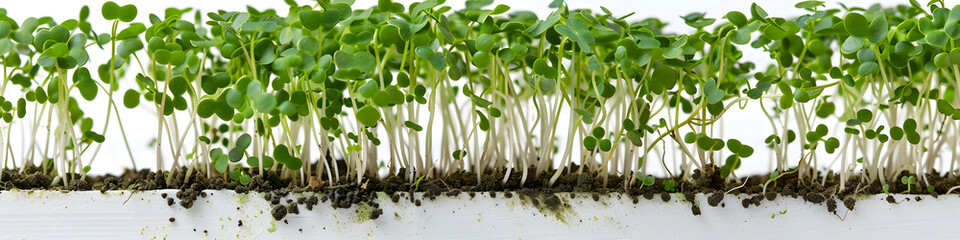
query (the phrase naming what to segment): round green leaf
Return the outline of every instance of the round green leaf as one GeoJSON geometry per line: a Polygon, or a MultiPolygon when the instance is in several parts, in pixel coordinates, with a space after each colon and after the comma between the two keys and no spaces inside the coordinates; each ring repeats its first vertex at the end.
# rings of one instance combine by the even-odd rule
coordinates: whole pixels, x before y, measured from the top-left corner
{"type": "Polygon", "coordinates": [[[356,111],[356,116],[359,122],[365,126],[370,127],[376,127],[377,123],[381,118],[380,112],[374,107],[370,105],[366,105],[356,111]]]}
{"type": "Polygon", "coordinates": [[[135,107],[139,104],[140,100],[140,94],[136,91],[132,89],[128,89],[124,94],[123,101],[124,106],[131,109],[135,107]]]}

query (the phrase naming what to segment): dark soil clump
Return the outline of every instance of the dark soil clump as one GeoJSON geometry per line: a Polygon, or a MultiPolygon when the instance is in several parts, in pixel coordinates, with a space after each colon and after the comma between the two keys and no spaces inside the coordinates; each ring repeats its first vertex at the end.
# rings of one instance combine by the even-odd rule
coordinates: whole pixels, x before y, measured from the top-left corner
{"type": "Polygon", "coordinates": [[[715,207],[717,206],[723,201],[724,197],[724,193],[720,191],[717,191],[708,196],[708,201],[707,201],[710,206],[715,207]]]}
{"type": "Polygon", "coordinates": [[[834,198],[830,198],[826,200],[827,210],[828,212],[835,213],[837,208],[837,203],[835,199],[834,198]]]}
{"type": "Polygon", "coordinates": [[[274,207],[272,211],[271,210],[271,214],[274,218],[274,219],[278,221],[284,218],[287,214],[287,210],[285,206],[281,205],[274,207]]]}
{"type": "Polygon", "coordinates": [[[845,199],[844,199],[843,203],[845,207],[849,210],[854,210],[856,202],[855,198],[849,197],[845,199]]]}

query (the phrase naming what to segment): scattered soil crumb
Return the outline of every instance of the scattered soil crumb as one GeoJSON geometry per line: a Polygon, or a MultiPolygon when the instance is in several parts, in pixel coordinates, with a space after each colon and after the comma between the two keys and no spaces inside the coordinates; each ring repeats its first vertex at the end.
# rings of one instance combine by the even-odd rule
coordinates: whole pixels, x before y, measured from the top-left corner
{"type": "Polygon", "coordinates": [[[422,200],[418,199],[416,200],[415,200],[414,204],[417,206],[421,206],[421,201],[422,200]]]}
{"type": "Polygon", "coordinates": [[[166,193],[162,193],[161,196],[163,198],[167,198],[168,194],[166,193]]]}
{"type": "Polygon", "coordinates": [[[278,205],[273,209],[271,213],[275,220],[279,220],[278,221],[282,219],[287,215],[287,211],[286,207],[282,205],[278,205]]]}
{"type": "Polygon", "coordinates": [[[850,197],[849,197],[845,199],[844,199],[843,203],[845,207],[849,210],[854,210],[855,204],[856,204],[856,200],[854,198],[850,197]]]}
{"type": "Polygon", "coordinates": [[[297,204],[295,203],[290,203],[287,207],[287,212],[290,214],[299,214],[299,208],[297,204]]]}
{"type": "Polygon", "coordinates": [[[701,211],[700,207],[696,204],[693,204],[691,208],[693,215],[697,216],[701,215],[701,211]]]}
{"type": "Polygon", "coordinates": [[[692,203],[695,203],[695,193],[691,192],[686,192],[683,194],[684,196],[685,201],[692,203]]]}
{"type": "Polygon", "coordinates": [[[915,199],[915,200],[919,202],[920,201],[922,201],[922,198],[920,196],[916,196],[915,199]]]}
{"type": "Polygon", "coordinates": [[[897,203],[893,196],[889,196],[889,194],[886,198],[886,201],[891,204],[895,204],[897,203]]]}
{"type": "Polygon", "coordinates": [[[807,194],[803,197],[806,201],[819,204],[820,203],[821,203],[826,200],[825,199],[823,195],[819,193],[813,192],[807,194]]]}
{"type": "Polygon", "coordinates": [[[381,209],[377,208],[377,209],[372,210],[369,217],[372,220],[378,219],[383,213],[383,209],[381,209]]]}
{"type": "Polygon", "coordinates": [[[505,191],[504,193],[504,197],[508,198],[512,198],[513,197],[513,193],[509,191],[505,191]]]}
{"type": "Polygon", "coordinates": [[[664,202],[669,202],[671,200],[671,196],[670,193],[665,193],[667,192],[660,194],[661,200],[664,202]]]}
{"type": "Polygon", "coordinates": [[[167,198],[167,202],[168,206],[171,206],[175,204],[174,199],[172,198],[167,198]]]}
{"type": "Polygon", "coordinates": [[[449,191],[445,194],[445,195],[449,197],[456,197],[460,195],[461,191],[458,189],[453,189],[449,191]]]}
{"type": "Polygon", "coordinates": [[[400,199],[400,197],[399,193],[396,193],[396,192],[391,195],[391,201],[394,203],[398,203],[400,199]]]}
{"type": "Polygon", "coordinates": [[[765,197],[767,201],[772,201],[776,199],[778,195],[779,194],[777,194],[773,192],[769,192],[765,194],[765,197]]]}
{"type": "Polygon", "coordinates": [[[173,217],[171,217],[167,220],[172,223],[173,221],[174,223],[176,219],[173,217]]]}
{"type": "Polygon", "coordinates": [[[599,194],[595,193],[592,196],[593,200],[595,201],[599,201],[600,199],[600,198],[599,194]]]}
{"type": "Polygon", "coordinates": [[[837,204],[835,199],[834,198],[830,198],[826,200],[827,210],[828,212],[835,213],[837,208],[837,204]]]}
{"type": "Polygon", "coordinates": [[[654,193],[652,191],[648,191],[643,194],[643,197],[648,200],[652,200],[654,197],[654,193]]]}
{"type": "Polygon", "coordinates": [[[713,207],[717,206],[723,201],[724,197],[724,193],[720,191],[717,191],[708,196],[708,204],[713,207]]]}
{"type": "Polygon", "coordinates": [[[243,224],[242,220],[238,220],[238,227],[242,227],[243,225],[243,224]]]}

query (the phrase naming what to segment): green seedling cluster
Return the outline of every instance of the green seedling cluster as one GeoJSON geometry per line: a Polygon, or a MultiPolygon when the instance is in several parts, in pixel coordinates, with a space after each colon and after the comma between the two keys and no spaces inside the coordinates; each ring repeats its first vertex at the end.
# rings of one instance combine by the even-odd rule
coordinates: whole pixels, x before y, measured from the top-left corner
{"type": "Polygon", "coordinates": [[[805,1],[795,5],[807,13],[796,17],[771,16],[759,5],[726,13],[695,13],[684,16],[685,35],[664,32],[665,23],[653,18],[630,22],[604,8],[599,12],[570,8],[560,0],[548,5],[554,11],[545,17],[486,0],[468,0],[464,9],[453,9],[440,0],[428,0],[407,5],[385,0],[370,8],[355,8],[350,0],[320,0],[303,5],[288,0],[288,15],[279,15],[276,10],[215,11],[169,8],[159,15],[139,13],[135,5],[102,4],[100,17],[84,7],[77,18],[10,18],[0,10],[0,48],[4,95],[0,99],[5,139],[3,167],[24,169],[38,164],[61,184],[69,184],[88,171],[109,131],[122,131],[125,140],[131,130],[156,129],[156,170],[187,178],[195,174],[224,177],[246,185],[256,175],[272,170],[302,186],[311,178],[362,183],[365,178],[401,174],[409,183],[462,171],[474,172],[478,180],[485,174],[502,174],[503,181],[518,172],[523,183],[533,176],[550,174],[549,186],[569,172],[602,176],[603,184],[636,187],[654,185],[647,167],[663,167],[671,179],[662,187],[668,192],[693,179],[693,173],[718,174],[727,181],[740,181],[735,173],[743,163],[772,161],[775,168],[765,186],[791,173],[803,182],[826,181],[825,169],[836,169],[842,184],[853,178],[886,184],[903,175],[908,190],[929,185],[925,176],[935,170],[954,175],[960,127],[960,45],[960,7],[933,1],[926,5],[828,8],[822,1],[805,1]],[[750,146],[747,140],[725,137],[719,129],[726,116],[756,104],[766,117],[752,130],[770,133],[762,145],[750,146]],[[121,121],[118,108],[153,108],[159,125],[151,126],[121,121]],[[29,145],[22,153],[10,149],[10,128],[28,126],[29,145]],[[744,49],[762,50],[773,64],[765,67],[744,60],[744,49]],[[106,107],[105,121],[96,123],[83,110],[106,107]],[[91,62],[90,52],[110,55],[106,62],[91,62]],[[91,29],[91,22],[112,22],[112,29],[91,29]],[[770,156],[755,156],[755,148],[769,148],[770,156]],[[105,107],[88,103],[95,98],[107,98],[105,107]],[[623,183],[607,183],[608,176],[620,175],[623,183]],[[114,117],[121,129],[107,128],[114,117]],[[50,129],[46,135],[36,133],[42,125],[50,129]],[[164,151],[173,157],[166,161],[160,156],[164,151]]]}

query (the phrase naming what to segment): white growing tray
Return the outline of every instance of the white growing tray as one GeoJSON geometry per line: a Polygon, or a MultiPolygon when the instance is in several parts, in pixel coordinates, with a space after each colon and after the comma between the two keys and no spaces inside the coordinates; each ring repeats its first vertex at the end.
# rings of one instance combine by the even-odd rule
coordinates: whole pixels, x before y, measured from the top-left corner
{"type": "MultiPolygon", "coordinates": [[[[423,199],[421,206],[415,206],[406,196],[394,204],[386,194],[380,193],[377,201],[384,213],[376,220],[367,219],[369,208],[332,209],[329,201],[318,203],[311,212],[301,205],[299,214],[289,214],[282,221],[275,221],[270,212],[272,208],[261,193],[238,194],[232,191],[207,191],[207,198],[198,198],[192,208],[186,210],[178,204],[169,207],[160,194],[175,196],[176,190],[135,192],[129,191],[94,192],[22,191],[0,191],[0,239],[779,239],[897,239],[960,239],[960,199],[957,195],[921,196],[922,201],[916,201],[914,195],[894,195],[899,204],[887,203],[885,195],[859,196],[854,211],[848,211],[839,200],[836,214],[827,212],[825,204],[816,204],[782,196],[773,201],[763,201],[760,206],[742,207],[741,200],[750,196],[725,195],[725,207],[712,207],[707,204],[706,195],[696,196],[702,215],[692,215],[691,204],[675,193],[669,202],[663,202],[658,196],[652,200],[641,198],[636,205],[629,196],[618,194],[602,194],[598,202],[588,194],[579,194],[572,200],[568,194],[560,194],[562,202],[569,206],[557,211],[535,206],[515,192],[510,199],[499,193],[495,198],[485,193],[470,197],[466,192],[454,197],[440,196],[434,201],[423,199]]],[[[308,195],[295,193],[285,197],[294,199],[308,195]]]]}

